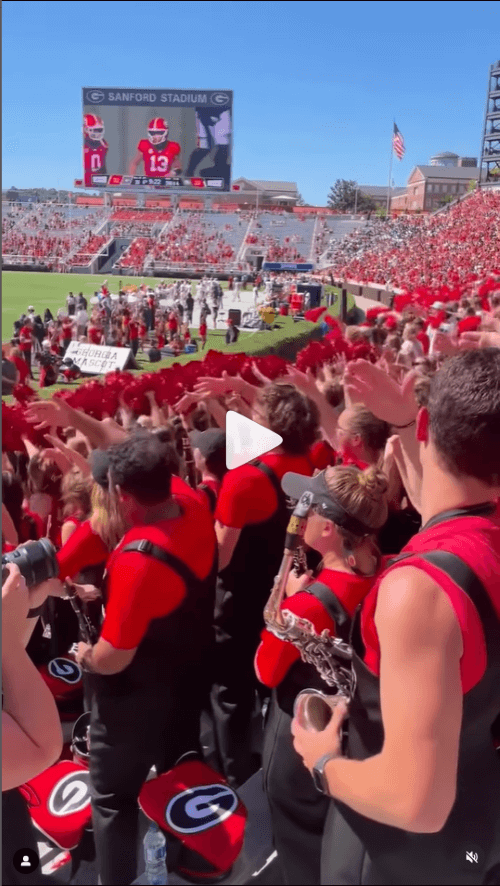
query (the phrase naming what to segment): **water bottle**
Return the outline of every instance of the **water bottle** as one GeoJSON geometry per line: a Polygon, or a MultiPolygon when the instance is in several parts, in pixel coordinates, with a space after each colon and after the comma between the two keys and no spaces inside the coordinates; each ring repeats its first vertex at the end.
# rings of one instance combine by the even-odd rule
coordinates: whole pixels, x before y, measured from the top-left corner
{"type": "Polygon", "coordinates": [[[151,823],[145,836],[143,843],[144,847],[145,871],[147,882],[151,886],[165,886],[168,882],[168,874],[166,864],[166,839],[162,831],[158,828],[156,824],[151,823]]]}

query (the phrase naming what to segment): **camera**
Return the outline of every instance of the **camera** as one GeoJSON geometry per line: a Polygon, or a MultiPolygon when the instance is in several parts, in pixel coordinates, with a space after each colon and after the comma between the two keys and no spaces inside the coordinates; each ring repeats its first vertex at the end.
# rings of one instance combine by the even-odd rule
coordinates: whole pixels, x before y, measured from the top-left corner
{"type": "MultiPolygon", "coordinates": [[[[56,550],[50,539],[44,538],[26,545],[21,545],[17,549],[2,556],[2,567],[10,563],[16,565],[23,576],[29,589],[59,575],[59,567],[56,557],[56,550]]],[[[2,568],[2,582],[4,582],[4,568],[2,568]]]]}

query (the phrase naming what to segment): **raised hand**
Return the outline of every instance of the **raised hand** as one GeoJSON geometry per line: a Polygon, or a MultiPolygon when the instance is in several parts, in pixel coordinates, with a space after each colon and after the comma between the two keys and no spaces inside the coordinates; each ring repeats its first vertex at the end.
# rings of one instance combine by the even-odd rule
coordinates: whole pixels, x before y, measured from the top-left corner
{"type": "Polygon", "coordinates": [[[500,348],[500,331],[491,331],[487,332],[478,331],[474,332],[466,332],[461,335],[459,341],[459,350],[479,349],[483,348],[492,347],[500,348]]]}
{"type": "Polygon", "coordinates": [[[237,388],[237,380],[229,376],[226,370],[224,371],[221,378],[204,377],[200,377],[194,387],[194,391],[204,396],[213,397],[218,397],[237,388]]]}
{"type": "Polygon", "coordinates": [[[39,430],[49,427],[53,427],[64,426],[68,423],[64,407],[64,400],[60,399],[53,399],[51,400],[31,402],[26,407],[25,414],[28,422],[35,425],[35,430],[39,430]]]}
{"type": "Polygon", "coordinates": [[[196,405],[204,396],[203,393],[189,392],[185,394],[175,403],[173,408],[176,413],[181,414],[185,413],[190,410],[192,406],[196,405]]]}
{"type": "Polygon", "coordinates": [[[407,374],[401,385],[387,375],[381,368],[363,360],[356,360],[348,364],[344,379],[346,391],[352,403],[361,402],[378,418],[396,427],[406,425],[415,420],[418,412],[418,406],[414,393],[414,387],[417,374],[413,371],[407,374]]]}

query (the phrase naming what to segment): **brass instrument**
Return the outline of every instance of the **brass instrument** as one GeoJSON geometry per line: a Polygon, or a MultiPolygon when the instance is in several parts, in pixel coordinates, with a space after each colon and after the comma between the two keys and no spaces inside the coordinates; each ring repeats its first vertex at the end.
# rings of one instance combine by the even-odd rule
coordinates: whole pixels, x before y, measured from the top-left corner
{"type": "Polygon", "coordinates": [[[288,579],[296,559],[299,558],[308,515],[312,501],[312,493],[305,492],[295,508],[287,529],[283,559],[267,604],[264,610],[264,619],[267,629],[278,638],[291,643],[299,650],[303,662],[313,665],[327,686],[336,689],[336,695],[328,696],[315,690],[307,690],[303,695],[300,706],[310,723],[323,721],[331,716],[332,708],[340,697],[350,700],[355,690],[355,676],[351,666],[352,658],[352,649],[349,644],[331,636],[326,628],[319,635],[311,621],[281,608],[285,595],[288,579]],[[327,715],[318,716],[318,710],[322,704],[329,708],[327,715]],[[308,699],[312,700],[310,712],[307,712],[308,699]]]}

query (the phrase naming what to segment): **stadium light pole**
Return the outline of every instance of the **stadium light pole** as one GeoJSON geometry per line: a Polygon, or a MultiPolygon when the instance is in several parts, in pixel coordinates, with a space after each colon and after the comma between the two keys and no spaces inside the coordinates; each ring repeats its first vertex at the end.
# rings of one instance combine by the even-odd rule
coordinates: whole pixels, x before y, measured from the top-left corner
{"type": "Polygon", "coordinates": [[[357,212],[357,205],[358,193],[359,187],[357,183],[356,182],[355,199],[355,203],[354,212],[355,216],[357,212]]]}

